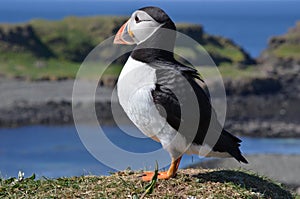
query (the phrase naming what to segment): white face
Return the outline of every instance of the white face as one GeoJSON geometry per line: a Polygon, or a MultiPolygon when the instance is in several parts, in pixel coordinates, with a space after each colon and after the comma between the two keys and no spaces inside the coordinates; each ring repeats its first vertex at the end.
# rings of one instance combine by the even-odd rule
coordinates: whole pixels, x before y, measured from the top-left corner
{"type": "Polygon", "coordinates": [[[138,10],[139,11],[136,11],[132,14],[130,20],[129,18],[127,30],[130,35],[136,44],[137,44],[141,43],[149,38],[153,33],[157,31],[157,29],[164,25],[157,22],[149,15],[146,12],[138,10]]]}

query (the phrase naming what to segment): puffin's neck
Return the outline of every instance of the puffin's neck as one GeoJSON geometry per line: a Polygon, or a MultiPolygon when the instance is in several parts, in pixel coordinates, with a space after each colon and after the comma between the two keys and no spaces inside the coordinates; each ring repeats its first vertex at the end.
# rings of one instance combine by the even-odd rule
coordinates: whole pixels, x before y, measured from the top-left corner
{"type": "Polygon", "coordinates": [[[166,60],[170,61],[174,60],[174,55],[173,51],[168,51],[160,49],[152,48],[137,48],[132,51],[131,56],[134,59],[145,63],[149,63],[157,61],[166,60]]]}

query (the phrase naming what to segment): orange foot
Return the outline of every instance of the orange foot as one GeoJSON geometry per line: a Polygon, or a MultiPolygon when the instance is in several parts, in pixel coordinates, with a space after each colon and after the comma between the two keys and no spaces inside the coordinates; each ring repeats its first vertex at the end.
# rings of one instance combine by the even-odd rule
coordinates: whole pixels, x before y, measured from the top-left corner
{"type": "MultiPolygon", "coordinates": [[[[146,173],[145,171],[142,177],[142,180],[145,181],[151,181],[154,175],[154,172],[149,171],[149,172],[147,171],[146,173]]],[[[163,171],[165,172],[159,172],[158,175],[158,179],[168,179],[172,177],[172,175],[168,174],[168,171],[163,171]]]]}
{"type": "MultiPolygon", "coordinates": [[[[177,159],[172,158],[172,162],[168,171],[163,172],[159,172],[158,175],[158,179],[165,179],[165,180],[175,176],[179,166],[181,160],[181,156],[177,159]]],[[[142,180],[145,181],[151,181],[154,175],[154,172],[144,172],[143,177],[142,175],[142,180]]]]}

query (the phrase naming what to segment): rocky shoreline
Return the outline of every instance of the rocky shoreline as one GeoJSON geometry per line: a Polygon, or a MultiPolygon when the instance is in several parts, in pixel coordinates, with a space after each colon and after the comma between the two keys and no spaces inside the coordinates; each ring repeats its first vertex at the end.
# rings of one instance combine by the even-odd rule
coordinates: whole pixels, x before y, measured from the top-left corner
{"type": "MultiPolygon", "coordinates": [[[[300,137],[300,118],[297,116],[300,111],[300,97],[299,93],[300,87],[299,75],[293,78],[294,83],[290,84],[289,78],[285,76],[274,78],[267,77],[258,81],[256,77],[252,80],[225,80],[225,84],[227,95],[227,113],[225,127],[230,131],[237,135],[257,137],[300,137]]],[[[27,125],[36,125],[40,124],[49,125],[73,124],[72,105],[72,98],[73,80],[51,81],[38,81],[34,82],[19,80],[2,78],[0,81],[0,97],[1,101],[0,108],[0,127],[15,127],[27,125]]],[[[113,90],[111,87],[99,86],[96,92],[96,110],[99,120],[104,124],[114,124],[114,121],[111,110],[111,105],[118,106],[116,100],[111,101],[111,95],[113,90]]],[[[77,106],[81,111],[82,120],[89,122],[90,114],[85,111],[85,106],[91,106],[88,99],[83,97],[82,102],[77,106]]],[[[92,86],[92,82],[85,81],[84,85],[88,87],[92,86]]],[[[126,117],[119,106],[118,111],[126,117]]],[[[82,96],[86,96],[83,90],[82,96]]],[[[124,121],[129,123],[128,119],[124,121]]]]}

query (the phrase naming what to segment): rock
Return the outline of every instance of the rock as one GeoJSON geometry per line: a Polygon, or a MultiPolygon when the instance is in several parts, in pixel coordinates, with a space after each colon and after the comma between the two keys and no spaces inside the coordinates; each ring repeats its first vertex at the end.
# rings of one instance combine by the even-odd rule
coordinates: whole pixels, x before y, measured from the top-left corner
{"type": "Polygon", "coordinates": [[[229,122],[226,122],[225,127],[227,129],[231,132],[236,135],[248,136],[253,137],[264,137],[275,138],[273,137],[279,138],[279,137],[283,138],[287,138],[291,137],[298,138],[300,137],[300,125],[296,123],[291,123],[279,121],[271,120],[267,120],[259,121],[261,120],[235,121],[229,120],[229,122]]]}
{"type": "Polygon", "coordinates": [[[274,49],[278,47],[286,42],[286,39],[283,37],[272,37],[269,41],[269,48],[273,48],[274,49]]]}
{"type": "Polygon", "coordinates": [[[255,78],[241,79],[235,80],[231,79],[227,79],[225,82],[226,93],[229,95],[248,95],[253,94],[257,95],[274,94],[280,91],[282,86],[281,85],[280,81],[276,78],[270,77],[261,77],[259,78],[255,78]]]}

